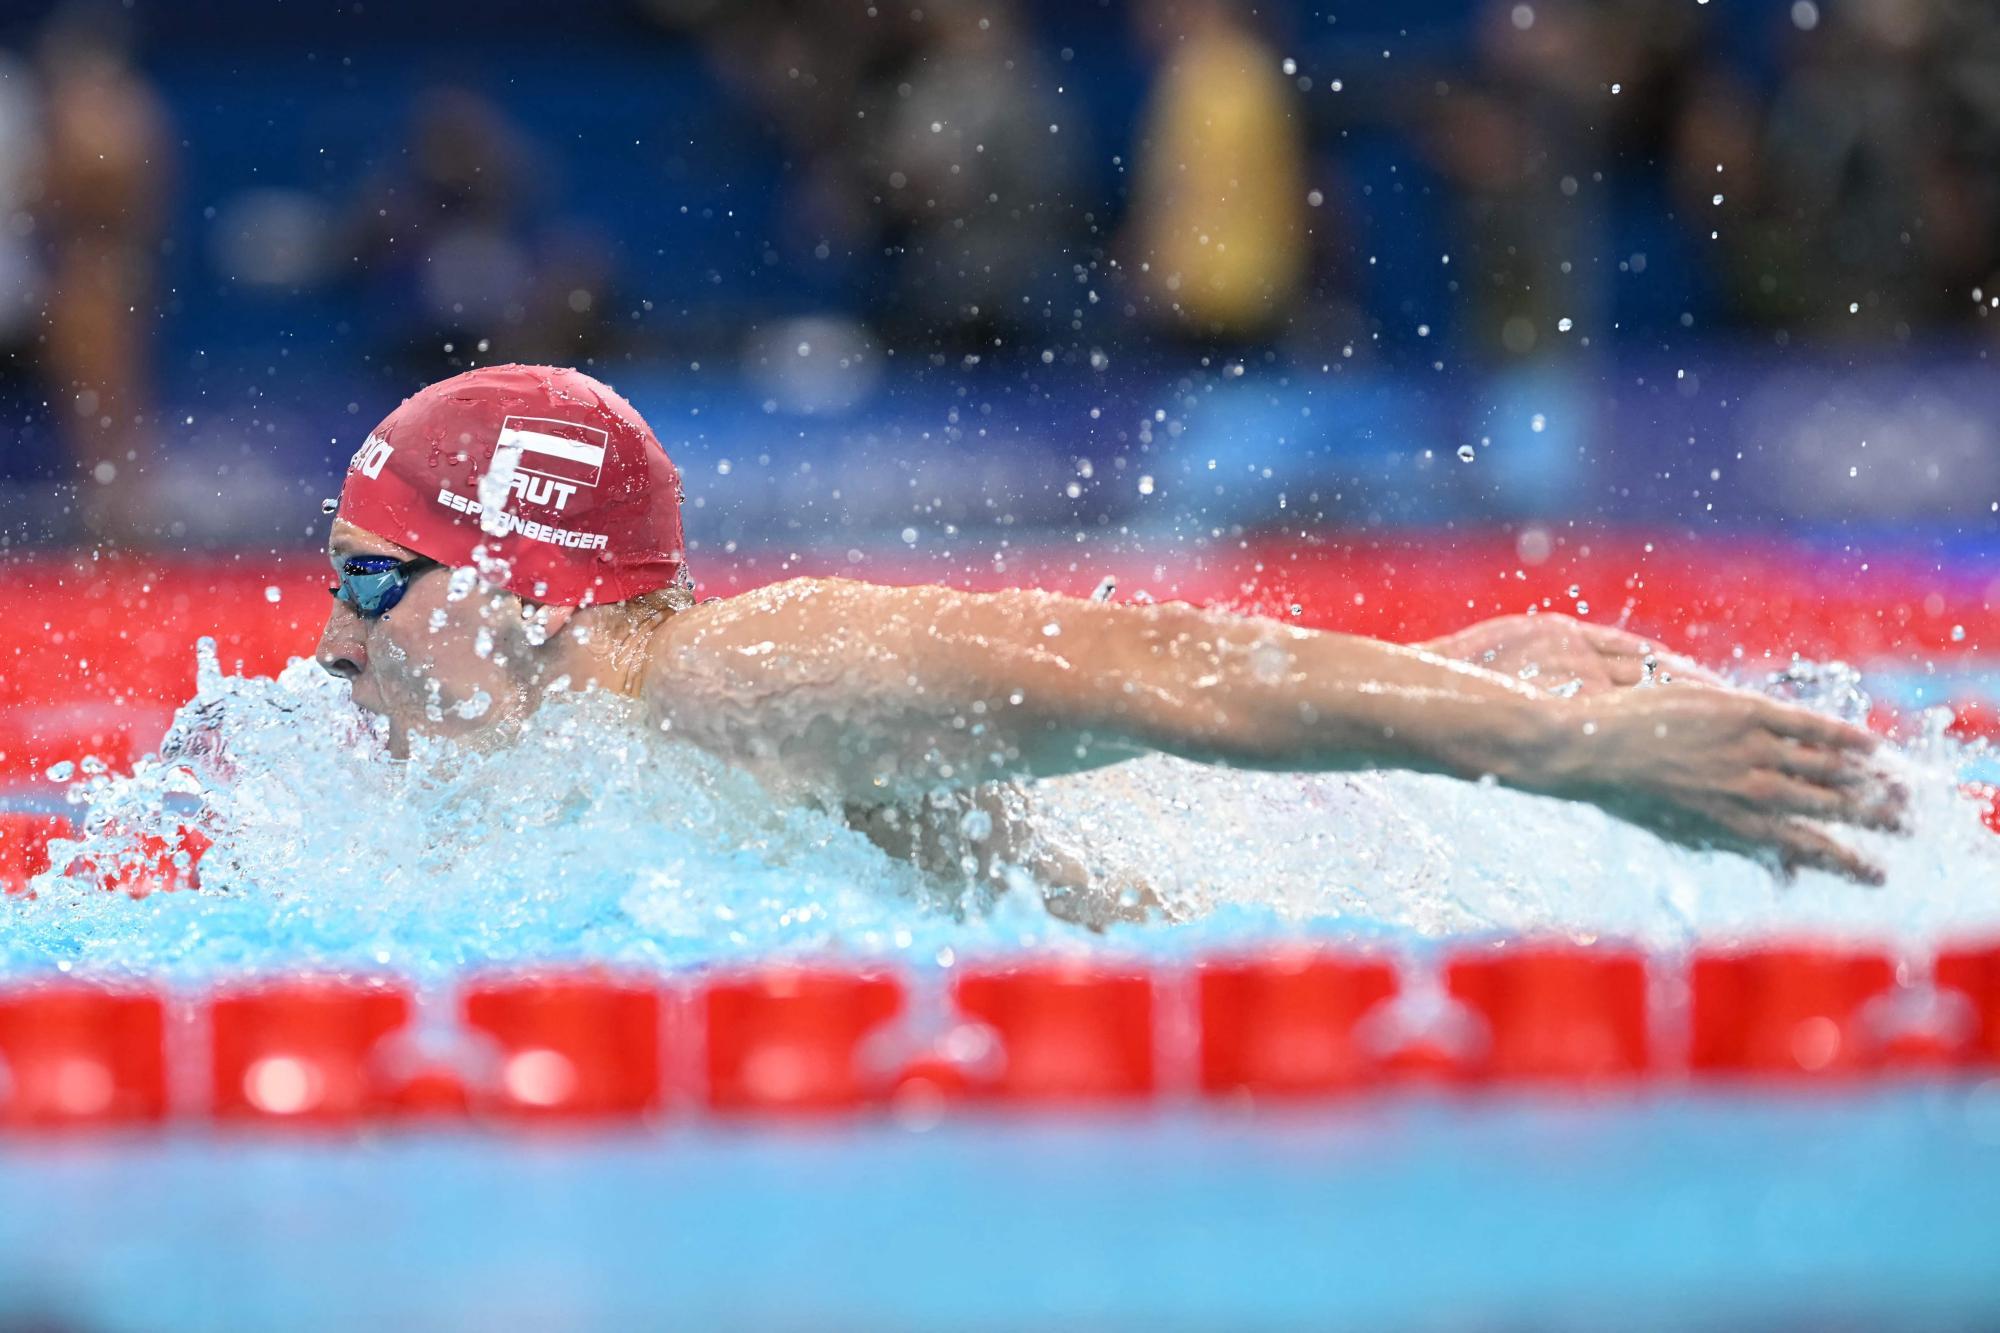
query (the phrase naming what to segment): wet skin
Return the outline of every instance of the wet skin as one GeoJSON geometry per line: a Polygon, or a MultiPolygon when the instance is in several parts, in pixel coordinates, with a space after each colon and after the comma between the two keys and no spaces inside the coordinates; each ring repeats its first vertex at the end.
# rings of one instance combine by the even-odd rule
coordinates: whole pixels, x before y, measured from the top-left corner
{"type": "MultiPolygon", "coordinates": [[[[615,607],[530,609],[513,595],[479,588],[454,601],[448,570],[422,571],[395,610],[373,621],[337,602],[330,613],[318,660],[353,683],[357,704],[388,719],[391,749],[404,753],[411,731],[480,736],[529,713],[552,683],[592,684],[642,699],[655,725],[757,771],[777,788],[794,788],[855,812],[903,805],[941,786],[963,790],[1087,769],[1150,750],[1239,767],[1323,772],[1388,767],[1452,774],[1587,801],[1685,838],[1776,850],[1788,867],[1815,866],[1872,882],[1880,873],[1822,825],[1899,826],[1904,796],[1868,758],[1878,742],[1869,732],[1768,698],[1711,684],[1689,663],[1663,684],[1659,654],[1637,637],[1556,617],[1490,622],[1427,646],[1402,646],[1175,606],[1116,606],[1021,590],[985,594],[804,578],[709,602],[630,630],[615,607]],[[1582,686],[1569,698],[1524,682],[1512,671],[1539,658],[1547,683],[1573,678],[1582,686]]],[[[328,550],[335,563],[361,553],[409,558],[409,551],[337,520],[328,550]]]]}

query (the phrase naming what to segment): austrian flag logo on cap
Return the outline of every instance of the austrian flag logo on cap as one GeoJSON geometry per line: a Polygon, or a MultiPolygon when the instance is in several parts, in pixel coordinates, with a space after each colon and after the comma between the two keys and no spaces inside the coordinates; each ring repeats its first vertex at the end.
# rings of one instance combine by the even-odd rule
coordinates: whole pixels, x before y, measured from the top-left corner
{"type": "Polygon", "coordinates": [[[480,368],[433,385],[410,397],[375,430],[351,463],[339,508],[343,519],[446,564],[477,567],[525,598],[564,605],[621,601],[684,580],[679,474],[639,414],[609,387],[573,369],[515,365],[480,368]]]}
{"type": "Polygon", "coordinates": [[[609,432],[581,424],[536,417],[509,416],[504,419],[498,440],[498,449],[519,448],[520,456],[516,471],[575,485],[598,487],[609,443],[609,432]]]}

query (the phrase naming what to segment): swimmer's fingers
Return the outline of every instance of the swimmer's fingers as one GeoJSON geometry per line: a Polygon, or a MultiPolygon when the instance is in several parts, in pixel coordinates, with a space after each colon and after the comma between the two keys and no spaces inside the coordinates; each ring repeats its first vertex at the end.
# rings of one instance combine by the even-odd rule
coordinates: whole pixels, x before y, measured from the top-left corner
{"type": "Polygon", "coordinates": [[[1587,622],[1576,622],[1587,643],[1602,659],[1615,684],[1624,687],[1634,686],[1648,679],[1715,685],[1724,684],[1722,678],[1683,655],[1662,649],[1652,641],[1629,631],[1587,622]]]}
{"type": "Polygon", "coordinates": [[[1818,714],[1801,707],[1763,698],[1759,703],[1756,716],[1759,725],[1772,735],[1838,750],[1868,754],[1879,748],[1880,737],[1864,728],[1818,714]]]}
{"type": "Polygon", "coordinates": [[[1878,866],[1823,832],[1796,821],[1778,822],[1776,840],[1782,862],[1788,873],[1794,874],[1801,869],[1820,869],[1869,886],[1880,887],[1885,881],[1885,875],[1878,866]]]}
{"type": "Polygon", "coordinates": [[[1884,799],[1899,805],[1907,803],[1908,789],[1866,759],[1852,752],[1785,738],[1772,738],[1767,761],[1772,767],[1789,776],[1827,787],[1871,788],[1884,799]]]}
{"type": "Polygon", "coordinates": [[[1900,832],[1905,805],[1900,789],[1883,790],[1861,785],[1829,786],[1793,777],[1774,770],[1760,770],[1749,775],[1735,796],[1753,813],[1778,816],[1794,815],[1841,822],[1867,828],[1900,832]]]}
{"type": "Polygon", "coordinates": [[[1691,658],[1673,652],[1655,652],[1654,679],[1667,683],[1694,684],[1713,686],[1726,686],[1727,682],[1722,676],[1702,666],[1691,658]]]}
{"type": "Polygon", "coordinates": [[[1824,832],[1798,820],[1757,813],[1716,804],[1706,809],[1707,816],[1731,835],[1749,844],[1775,848],[1788,875],[1804,869],[1820,869],[1870,886],[1880,886],[1885,878],[1879,867],[1824,832]]]}

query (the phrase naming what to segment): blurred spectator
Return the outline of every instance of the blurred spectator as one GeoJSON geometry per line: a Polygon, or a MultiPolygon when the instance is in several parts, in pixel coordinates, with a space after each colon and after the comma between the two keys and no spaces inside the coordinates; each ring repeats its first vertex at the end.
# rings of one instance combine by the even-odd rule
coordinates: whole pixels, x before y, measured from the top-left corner
{"type": "Polygon", "coordinates": [[[1703,67],[1700,20],[1679,0],[1491,0],[1479,17],[1479,66],[1436,103],[1428,124],[1431,154],[1459,189],[1455,259],[1463,268],[1469,319],[1479,345],[1515,357],[1546,355],[1564,344],[1556,338],[1564,320],[1598,329],[1612,267],[1608,221],[1616,175],[1662,161],[1695,72],[1703,67]]]}
{"type": "Polygon", "coordinates": [[[544,219],[535,183],[547,180],[519,131],[499,107],[470,90],[439,87],[421,97],[414,112],[408,167],[380,177],[365,187],[342,254],[373,285],[391,316],[391,353],[411,377],[430,379],[476,360],[582,364],[604,352],[610,335],[613,271],[603,246],[576,222],[544,219]]]}
{"type": "Polygon", "coordinates": [[[1280,70],[1280,58],[1232,0],[1152,0],[1135,13],[1141,40],[1157,55],[1160,71],[1147,105],[1136,159],[1138,178],[1129,225],[1131,276],[1148,296],[1147,307],[1158,323],[1198,342],[1254,340],[1273,334],[1299,299],[1306,268],[1304,136],[1293,94],[1280,70]]]}
{"type": "Polygon", "coordinates": [[[696,0],[652,0],[649,6],[661,20],[696,31],[716,72],[777,139],[789,177],[784,221],[796,246],[838,249],[849,259],[858,250],[879,254],[875,210],[856,158],[867,112],[864,91],[902,70],[920,40],[922,25],[906,7],[870,8],[864,14],[847,5],[808,0],[739,0],[715,5],[696,0]]]}
{"type": "Polygon", "coordinates": [[[6,364],[0,372],[11,378],[20,375],[33,360],[46,284],[35,210],[41,205],[44,186],[45,120],[42,93],[33,67],[12,53],[0,52],[0,352],[6,364]]]}
{"type": "Polygon", "coordinates": [[[926,8],[925,41],[893,88],[885,80],[871,89],[870,131],[859,144],[859,165],[880,208],[896,258],[890,302],[879,312],[886,334],[905,342],[983,346],[997,339],[1012,342],[1044,327],[1075,257],[1074,155],[1084,136],[1076,108],[1057,101],[1008,6],[984,0],[933,0],[926,8]]]}
{"type": "Polygon", "coordinates": [[[1714,98],[1690,122],[1682,153],[1692,196],[1710,186],[1733,205],[1722,212],[1721,238],[1737,269],[1730,284],[1743,314],[1752,320],[1826,334],[1902,336],[1936,321],[1966,318],[1976,309],[1971,290],[1994,285],[2000,242],[2000,9],[1987,0],[1868,0],[1864,3],[1794,6],[1790,65],[1759,131],[1741,134],[1743,94],[1714,98]]]}
{"type": "Polygon", "coordinates": [[[40,53],[47,116],[45,202],[50,260],[45,377],[51,382],[79,475],[81,517],[91,534],[110,542],[138,541],[155,534],[149,471],[158,424],[152,408],[151,335],[157,242],[164,219],[169,143],[163,109],[148,83],[133,67],[118,14],[91,8],[60,12],[44,32],[40,53]]]}
{"type": "Polygon", "coordinates": [[[865,17],[842,6],[770,0],[725,8],[707,31],[724,76],[757,106],[777,132],[794,166],[793,244],[827,249],[830,241],[865,261],[851,264],[855,299],[885,336],[908,345],[984,348],[1029,337],[1052,318],[1075,259],[1080,209],[1075,201],[1076,159],[1085,135],[1076,106],[1058,101],[1012,5],[1004,0],[931,0],[920,8],[869,9],[865,17]]]}

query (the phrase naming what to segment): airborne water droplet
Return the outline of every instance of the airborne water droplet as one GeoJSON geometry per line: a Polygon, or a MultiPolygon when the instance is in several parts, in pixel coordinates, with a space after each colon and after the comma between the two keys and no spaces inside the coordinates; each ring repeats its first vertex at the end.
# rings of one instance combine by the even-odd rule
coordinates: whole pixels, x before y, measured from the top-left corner
{"type": "Polygon", "coordinates": [[[1476,452],[1471,444],[1462,444],[1457,451],[1457,456],[1461,462],[1469,463],[1475,460],[1476,452]]]}

